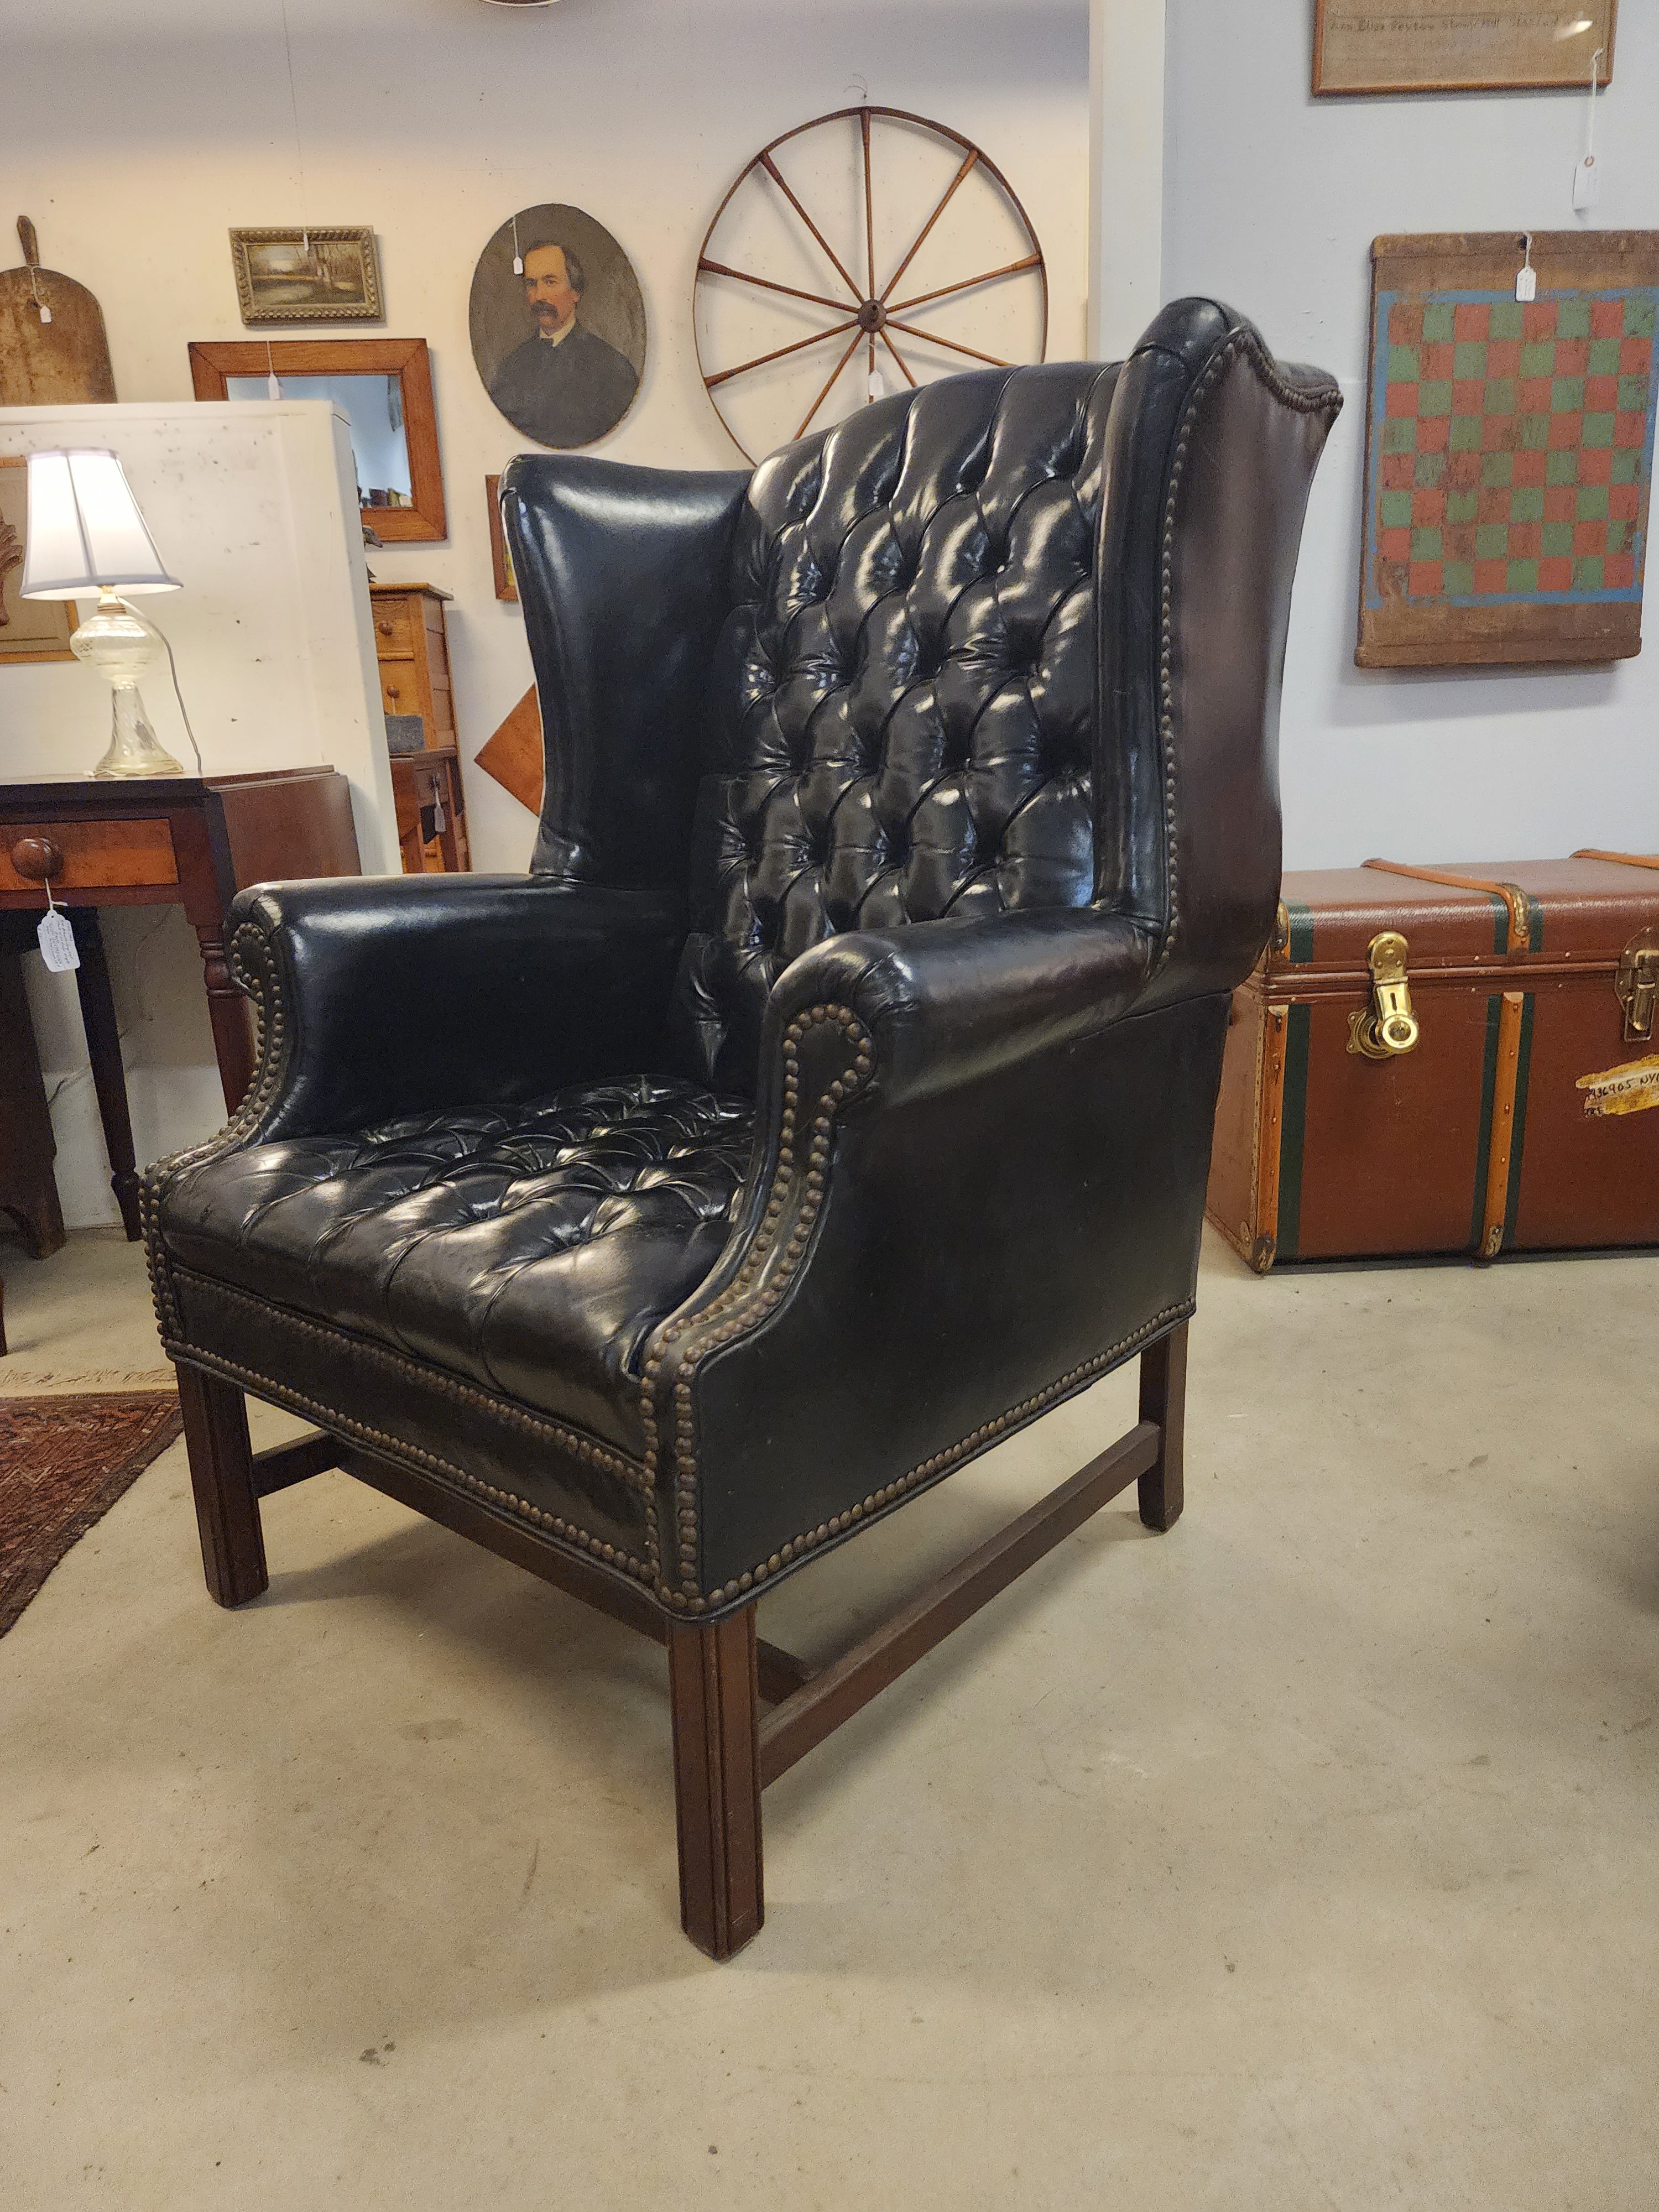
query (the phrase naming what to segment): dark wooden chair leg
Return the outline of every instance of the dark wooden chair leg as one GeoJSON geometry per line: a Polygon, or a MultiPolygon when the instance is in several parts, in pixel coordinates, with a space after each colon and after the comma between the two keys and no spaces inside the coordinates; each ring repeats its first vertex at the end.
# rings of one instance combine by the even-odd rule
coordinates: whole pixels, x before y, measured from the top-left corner
{"type": "Polygon", "coordinates": [[[269,1583],[245,1399],[240,1389],[185,1366],[178,1367],[177,1376],[207,1585],[215,1601],[228,1608],[239,1606],[264,1593],[269,1583]]]}
{"type": "Polygon", "coordinates": [[[1138,1480],[1139,1516],[1147,1527],[1164,1533],[1171,1528],[1182,1512],[1184,1424],[1188,1324],[1184,1323],[1144,1351],[1140,1358],[1139,1414],[1141,1420],[1156,1423],[1163,1431],[1159,1455],[1152,1468],[1138,1480]]]}
{"type": "Polygon", "coordinates": [[[128,1241],[138,1241],[143,1233],[139,1209],[139,1187],[116,1012],[98,909],[88,907],[68,909],[80,961],[76,977],[94,1083],[112,1176],[111,1182],[128,1241]]]}
{"type": "Polygon", "coordinates": [[[717,1961],[731,1958],[759,1932],[763,1918],[756,1610],[752,1602],[740,1612],[713,1624],[672,1624],[668,1636],[683,1928],[696,1946],[717,1961]]]}

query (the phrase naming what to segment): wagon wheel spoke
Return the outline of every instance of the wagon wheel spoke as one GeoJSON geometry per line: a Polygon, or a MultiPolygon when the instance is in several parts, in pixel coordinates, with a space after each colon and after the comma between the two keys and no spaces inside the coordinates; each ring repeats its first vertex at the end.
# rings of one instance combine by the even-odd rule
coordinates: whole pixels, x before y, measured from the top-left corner
{"type": "MultiPolygon", "coordinates": [[[[873,296],[875,289],[874,283],[873,203],[870,111],[867,106],[860,109],[860,117],[862,147],[866,240],[867,297],[873,296]]],[[[871,349],[872,367],[873,371],[874,349],[873,341],[871,349]]]]}
{"type": "Polygon", "coordinates": [[[889,317],[890,325],[919,340],[949,349],[1001,368],[1012,368],[1013,363],[957,341],[889,317]]]}
{"type": "Polygon", "coordinates": [[[814,346],[857,326],[854,321],[847,320],[704,379],[706,386],[710,389],[761,366],[814,346]]]}
{"type": "Polygon", "coordinates": [[[845,313],[846,302],[807,291],[702,257],[697,264],[699,272],[720,275],[757,287],[814,303],[837,313],[845,313]]]}
{"type": "MultiPolygon", "coordinates": [[[[820,229],[786,179],[769,152],[759,156],[760,164],[774,180],[830,260],[856,302],[862,298],[860,289],[820,229]]],[[[830,302],[838,307],[843,303],[830,302]]]]}
{"type": "Polygon", "coordinates": [[[885,346],[912,389],[919,388],[916,380],[884,327],[880,334],[885,346]]]}
{"type": "Polygon", "coordinates": [[[854,337],[793,434],[796,440],[803,436],[841,374],[856,350],[864,334],[856,329],[854,337]]]}
{"type": "MultiPolygon", "coordinates": [[[[726,368],[708,366],[709,337],[695,330],[700,368],[716,411],[738,447],[749,455],[722,402],[729,386],[765,367],[784,364],[778,374],[748,390],[764,415],[788,404],[796,369],[817,376],[808,357],[835,344],[838,356],[793,435],[805,437],[832,407],[839,417],[857,410],[856,386],[862,380],[871,400],[885,388],[914,394],[949,368],[950,359],[1008,370],[1012,361],[910,319],[1014,278],[1030,280],[1040,295],[1036,359],[1047,352],[1047,269],[1037,235],[1010,183],[987,154],[947,127],[869,102],[864,101],[786,132],[757,154],[732,185],[709,226],[696,264],[696,298],[718,321],[710,327],[735,334],[746,319],[718,279],[769,295],[775,309],[794,301],[822,312],[813,316],[779,313],[782,329],[802,332],[726,368]],[[874,198],[878,141],[890,151],[899,137],[919,131],[949,157],[951,173],[902,250],[884,244],[883,264],[897,264],[878,290],[874,198]],[[950,281],[927,283],[919,294],[902,290],[908,275],[933,241],[935,265],[973,253],[939,241],[951,204],[975,175],[1014,220],[1025,249],[1009,261],[950,281]],[[710,258],[710,249],[735,196],[742,192],[765,238],[769,227],[787,255],[807,254],[800,274],[818,267],[834,276],[829,293],[710,258]],[[821,221],[803,192],[822,198],[826,174],[841,179],[848,154],[855,166],[850,208],[836,195],[821,221]],[[779,165],[785,144],[813,132],[804,142],[811,150],[799,190],[779,165]],[[946,355],[912,362],[916,349],[932,346],[946,355]],[[854,393],[836,398],[838,386],[850,374],[854,393]],[[852,146],[842,134],[854,119],[859,133],[852,146]],[[860,191],[862,194],[862,253],[858,241],[860,191]],[[789,235],[798,223],[810,244],[789,235]]],[[[903,191],[900,165],[884,171],[884,190],[903,191]]],[[[757,246],[752,255],[764,268],[771,252],[757,246]]],[[[788,426],[774,416],[769,436],[785,434],[788,426]]],[[[1011,334],[1007,341],[1021,354],[1024,341],[1011,334]]],[[[762,324],[749,342],[768,336],[762,324]]]]}
{"type": "Polygon", "coordinates": [[[924,243],[951,200],[980,159],[979,149],[974,149],[969,151],[880,295],[881,301],[885,304],[900,279],[924,243]]]}
{"type": "Polygon", "coordinates": [[[902,314],[927,303],[1010,276],[1025,272],[1042,266],[1041,254],[1034,253],[1000,267],[891,304],[889,314],[902,314]]]}

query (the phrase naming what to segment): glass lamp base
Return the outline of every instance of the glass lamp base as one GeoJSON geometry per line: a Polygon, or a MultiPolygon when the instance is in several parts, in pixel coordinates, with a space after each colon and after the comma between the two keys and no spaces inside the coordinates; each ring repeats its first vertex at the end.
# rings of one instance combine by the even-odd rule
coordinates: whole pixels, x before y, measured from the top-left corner
{"type": "Polygon", "coordinates": [[[179,777],[186,774],[182,765],[160,744],[146,714],[136,684],[116,686],[112,701],[112,732],[109,748],[92,772],[94,778],[179,777]]]}
{"type": "Polygon", "coordinates": [[[161,634],[110,589],[103,588],[94,612],[76,629],[70,642],[74,656],[101,675],[112,687],[112,732],[109,747],[92,774],[98,778],[182,776],[185,772],[181,764],[161,746],[147,716],[137,686],[141,678],[160,665],[167,650],[161,634]]]}

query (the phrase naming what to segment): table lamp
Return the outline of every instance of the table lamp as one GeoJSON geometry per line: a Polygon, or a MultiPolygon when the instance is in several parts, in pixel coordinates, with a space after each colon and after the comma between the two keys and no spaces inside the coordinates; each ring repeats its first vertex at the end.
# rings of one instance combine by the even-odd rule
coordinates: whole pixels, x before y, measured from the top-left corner
{"type": "Polygon", "coordinates": [[[125,602],[125,593],[150,593],[181,588],[163,566],[116,454],[108,449],[61,449],[31,453],[27,458],[27,544],[20,597],[48,600],[76,600],[96,590],[98,607],[70,639],[71,652],[113,686],[112,738],[108,749],[91,774],[98,777],[179,776],[185,771],[158,743],[137,686],[171,652],[163,635],[125,602]]]}

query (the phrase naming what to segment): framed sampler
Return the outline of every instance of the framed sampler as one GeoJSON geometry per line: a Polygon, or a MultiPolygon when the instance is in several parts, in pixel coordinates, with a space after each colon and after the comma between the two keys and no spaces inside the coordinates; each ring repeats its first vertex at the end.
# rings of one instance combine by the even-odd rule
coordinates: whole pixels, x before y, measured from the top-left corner
{"type": "Polygon", "coordinates": [[[1372,0],[1315,0],[1312,87],[1315,95],[1543,88],[1588,88],[1593,65],[1599,88],[1611,82],[1618,0],[1574,0],[1571,6],[1541,7],[1525,0],[1393,0],[1382,8],[1372,0]]]}
{"type": "Polygon", "coordinates": [[[1364,524],[1356,661],[1365,667],[1608,661],[1638,653],[1655,439],[1656,317],[1659,313],[1659,231],[1385,236],[1374,240],[1364,524]]]}

